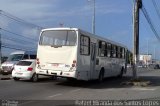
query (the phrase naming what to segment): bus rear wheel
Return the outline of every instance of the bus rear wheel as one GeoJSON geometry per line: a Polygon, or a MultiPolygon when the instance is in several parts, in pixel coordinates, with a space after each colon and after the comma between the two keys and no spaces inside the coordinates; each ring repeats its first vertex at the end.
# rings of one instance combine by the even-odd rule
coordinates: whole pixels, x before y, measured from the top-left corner
{"type": "Polygon", "coordinates": [[[67,81],[70,81],[68,82],[72,81],[76,81],[76,79],[72,78],[67,78],[67,81]]]}
{"type": "Polygon", "coordinates": [[[98,80],[99,82],[103,82],[104,78],[104,69],[100,69],[102,70],[100,71],[98,80]]]}
{"type": "Polygon", "coordinates": [[[118,74],[118,78],[122,78],[124,72],[124,68],[122,66],[122,68],[119,75],[118,74]]]}

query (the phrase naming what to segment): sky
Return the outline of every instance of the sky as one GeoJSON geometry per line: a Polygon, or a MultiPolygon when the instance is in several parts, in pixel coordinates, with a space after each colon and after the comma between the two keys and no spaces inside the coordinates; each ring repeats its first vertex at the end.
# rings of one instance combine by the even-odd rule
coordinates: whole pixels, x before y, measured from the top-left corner
{"type": "MultiPolygon", "coordinates": [[[[63,24],[64,27],[76,27],[92,33],[92,27],[93,5],[93,0],[0,0],[0,9],[15,16],[20,18],[30,23],[35,24],[44,28],[60,27],[60,24],[63,24]]],[[[133,31],[132,16],[133,4],[133,0],[96,0],[96,21],[96,35],[98,35],[126,45],[131,51],[133,47],[133,31]]],[[[160,41],[157,40],[155,36],[145,18],[141,10],[140,11],[140,54],[146,54],[148,53],[153,55],[153,58],[160,59],[160,41]]],[[[0,26],[4,28],[20,34],[38,40],[39,33],[35,27],[23,25],[23,32],[21,26],[15,27],[17,23],[12,22],[8,21],[9,19],[3,17],[3,21],[0,21],[0,26]]],[[[153,4],[151,0],[143,0],[143,5],[146,9],[160,37],[160,19],[157,14],[153,4]]],[[[155,0],[155,1],[160,8],[160,0],[155,0]]]]}

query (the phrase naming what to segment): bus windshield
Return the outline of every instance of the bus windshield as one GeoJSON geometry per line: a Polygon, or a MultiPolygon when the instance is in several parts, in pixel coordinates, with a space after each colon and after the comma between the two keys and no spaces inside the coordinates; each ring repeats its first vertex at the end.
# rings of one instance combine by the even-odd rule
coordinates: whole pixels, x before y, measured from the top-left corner
{"type": "Polygon", "coordinates": [[[71,31],[65,30],[56,31],[54,30],[48,30],[50,31],[46,31],[42,32],[39,43],[40,45],[53,46],[75,46],[76,44],[77,39],[76,32],[77,31],[69,30],[71,31]]]}
{"type": "Polygon", "coordinates": [[[9,56],[7,60],[8,61],[18,61],[22,59],[23,55],[24,54],[13,54],[9,56]]]}

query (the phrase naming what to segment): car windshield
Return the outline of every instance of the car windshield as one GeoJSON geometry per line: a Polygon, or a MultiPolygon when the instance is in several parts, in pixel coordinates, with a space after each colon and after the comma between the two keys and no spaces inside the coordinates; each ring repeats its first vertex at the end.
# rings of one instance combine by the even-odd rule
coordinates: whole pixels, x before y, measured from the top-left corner
{"type": "Polygon", "coordinates": [[[33,63],[30,61],[20,61],[15,65],[24,66],[29,66],[33,63]]]}
{"type": "Polygon", "coordinates": [[[76,45],[77,38],[76,33],[76,31],[68,31],[64,30],[58,31],[48,30],[50,31],[46,31],[42,32],[40,39],[40,40],[39,44],[42,45],[57,46],[72,46],[76,45]]]}
{"type": "Polygon", "coordinates": [[[18,61],[22,59],[23,55],[24,54],[13,54],[9,56],[7,60],[8,61],[18,61]]]}

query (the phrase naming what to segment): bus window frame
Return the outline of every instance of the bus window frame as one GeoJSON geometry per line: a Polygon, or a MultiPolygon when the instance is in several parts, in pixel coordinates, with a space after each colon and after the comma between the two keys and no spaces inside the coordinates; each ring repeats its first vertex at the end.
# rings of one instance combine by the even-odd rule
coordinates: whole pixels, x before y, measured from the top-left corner
{"type": "Polygon", "coordinates": [[[83,34],[80,34],[80,55],[84,55],[89,56],[90,54],[90,37],[83,34]],[[84,45],[83,46],[81,41],[82,37],[83,37],[87,37],[88,39],[88,46],[84,45]],[[88,54],[85,54],[81,52],[85,52],[81,50],[81,46],[88,47],[88,54]]]}

